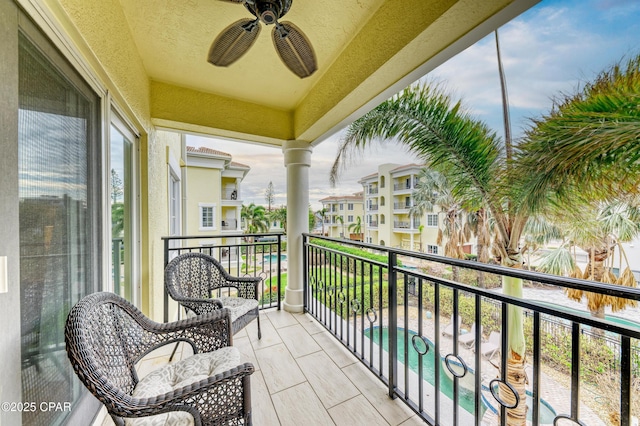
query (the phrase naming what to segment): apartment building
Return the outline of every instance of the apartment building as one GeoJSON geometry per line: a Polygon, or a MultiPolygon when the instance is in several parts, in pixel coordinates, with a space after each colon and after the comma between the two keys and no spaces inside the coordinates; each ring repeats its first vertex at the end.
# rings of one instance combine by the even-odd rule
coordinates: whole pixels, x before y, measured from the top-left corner
{"type": "MultiPolygon", "coordinates": [[[[413,194],[418,185],[418,175],[423,166],[416,164],[399,165],[390,163],[379,166],[377,172],[364,177],[358,182],[363,185],[364,201],[364,242],[383,245],[434,254],[444,255],[444,246],[437,243],[438,232],[442,227],[443,216],[437,208],[418,217],[410,214],[410,209],[414,205],[413,194]]],[[[467,244],[464,248],[465,252],[469,253],[473,252],[473,244],[467,244]]]]}
{"type": "Polygon", "coordinates": [[[330,237],[339,238],[347,238],[362,241],[364,226],[364,205],[363,192],[359,192],[352,195],[336,196],[329,197],[319,200],[322,204],[325,213],[323,221],[324,234],[330,237]]]}
{"type": "MultiPolygon", "coordinates": [[[[186,185],[186,227],[187,235],[219,235],[241,233],[241,215],[242,201],[241,182],[250,170],[249,166],[232,161],[232,156],[227,153],[204,147],[187,146],[186,185]]],[[[202,239],[199,244],[207,245],[213,242],[202,239]]],[[[226,241],[217,239],[218,243],[226,241]]]]}

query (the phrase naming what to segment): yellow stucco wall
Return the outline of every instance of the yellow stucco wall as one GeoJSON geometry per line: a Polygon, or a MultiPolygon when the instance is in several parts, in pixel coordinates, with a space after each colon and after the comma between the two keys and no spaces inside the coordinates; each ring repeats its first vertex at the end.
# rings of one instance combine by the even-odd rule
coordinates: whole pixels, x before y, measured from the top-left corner
{"type": "Polygon", "coordinates": [[[206,235],[219,234],[222,219],[221,198],[221,170],[212,168],[192,167],[187,168],[188,191],[187,195],[188,227],[188,235],[206,235]],[[199,203],[210,203],[215,204],[214,230],[200,231],[199,203]]]}
{"type": "Polygon", "coordinates": [[[149,103],[150,83],[130,31],[119,1],[113,0],[90,1],[84,0],[46,0],[46,4],[55,14],[67,34],[75,43],[84,56],[84,60],[92,67],[94,72],[109,91],[112,97],[132,120],[142,127],[138,130],[145,133],[151,131],[150,108],[149,103]],[[99,16],[99,25],[96,24],[99,16]]]}
{"type": "Polygon", "coordinates": [[[176,160],[180,159],[181,134],[171,132],[159,131],[155,134],[154,143],[142,145],[141,159],[143,175],[141,192],[142,198],[147,200],[146,205],[142,212],[143,224],[143,248],[141,261],[143,270],[142,303],[143,311],[149,315],[153,320],[161,321],[164,310],[163,300],[164,292],[164,246],[161,238],[169,234],[168,202],[168,179],[167,148],[176,160]]]}

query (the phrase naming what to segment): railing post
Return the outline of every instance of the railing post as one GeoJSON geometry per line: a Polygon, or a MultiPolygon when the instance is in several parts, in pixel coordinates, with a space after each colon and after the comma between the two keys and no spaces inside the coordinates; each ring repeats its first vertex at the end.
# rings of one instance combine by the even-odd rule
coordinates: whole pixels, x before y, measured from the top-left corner
{"type": "MultiPolygon", "coordinates": [[[[303,311],[306,312],[307,310],[308,284],[309,280],[308,261],[307,245],[308,241],[308,236],[303,234],[303,242],[302,246],[303,254],[302,258],[303,260],[303,311]]],[[[279,309],[280,304],[277,308],[279,309]]]]}
{"type": "Polygon", "coordinates": [[[395,390],[397,387],[397,328],[398,321],[397,316],[397,275],[396,271],[397,261],[397,255],[394,251],[389,251],[388,260],[388,289],[389,319],[388,331],[389,365],[389,397],[395,400],[396,396],[395,390]]]}
{"type": "MultiPolygon", "coordinates": [[[[169,296],[165,286],[163,286],[164,290],[164,308],[163,319],[166,324],[169,320],[169,296]]],[[[164,246],[164,267],[166,268],[169,262],[169,238],[163,238],[164,246]]]]}
{"type": "Polygon", "coordinates": [[[282,242],[282,238],[280,234],[278,234],[277,239],[278,243],[277,250],[277,303],[277,310],[281,310],[281,280],[282,270],[281,265],[282,245],[281,247],[282,242]]]}
{"type": "Polygon", "coordinates": [[[120,295],[120,287],[121,283],[120,278],[120,265],[121,261],[120,254],[120,250],[122,239],[118,238],[112,239],[112,255],[113,271],[114,293],[120,295]]]}

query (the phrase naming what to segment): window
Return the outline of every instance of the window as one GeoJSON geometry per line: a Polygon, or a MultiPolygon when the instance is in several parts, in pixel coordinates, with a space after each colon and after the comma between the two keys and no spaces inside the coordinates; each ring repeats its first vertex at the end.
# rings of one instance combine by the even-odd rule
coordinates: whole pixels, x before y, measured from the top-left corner
{"type": "Polygon", "coordinates": [[[199,203],[200,213],[200,230],[212,230],[216,229],[215,224],[215,210],[216,204],[211,204],[199,203]]]}
{"type": "Polygon", "coordinates": [[[385,224],[385,215],[381,215],[380,218],[380,224],[385,224]]]}
{"type": "Polygon", "coordinates": [[[380,178],[380,187],[383,188],[385,187],[385,178],[386,177],[382,176],[380,178]]]}
{"type": "Polygon", "coordinates": [[[438,215],[436,214],[427,214],[426,217],[426,226],[429,227],[437,227],[438,225],[438,215]]]}
{"type": "Polygon", "coordinates": [[[438,254],[438,246],[436,245],[427,245],[427,253],[432,254],[438,254]]]}
{"type": "Polygon", "coordinates": [[[385,197],[381,197],[380,200],[380,205],[383,206],[385,205],[385,197]]]}
{"type": "Polygon", "coordinates": [[[181,198],[180,177],[174,173],[173,169],[171,169],[169,175],[169,234],[172,236],[176,236],[181,234],[180,212],[181,208],[180,200],[181,198]]]}
{"type": "Polygon", "coordinates": [[[347,206],[347,210],[352,211],[354,210],[354,204],[352,203],[348,203],[347,206]]]}
{"type": "Polygon", "coordinates": [[[348,222],[350,223],[354,221],[354,216],[352,215],[348,215],[347,219],[347,223],[348,222]]]}
{"type": "Polygon", "coordinates": [[[342,203],[340,203],[339,206],[340,211],[344,210],[344,204],[342,203]]]}

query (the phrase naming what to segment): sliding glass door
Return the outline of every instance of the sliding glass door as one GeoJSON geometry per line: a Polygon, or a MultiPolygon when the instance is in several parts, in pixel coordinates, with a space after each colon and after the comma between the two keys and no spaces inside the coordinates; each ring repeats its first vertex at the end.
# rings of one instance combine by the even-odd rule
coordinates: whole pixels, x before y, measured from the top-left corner
{"type": "Polygon", "coordinates": [[[64,324],[70,307],[85,295],[100,289],[100,199],[99,98],[39,33],[34,29],[19,34],[19,182],[20,264],[23,401],[60,402],[60,410],[39,410],[23,413],[23,425],[55,425],[68,423],[69,407],[75,408],[84,390],[76,378],[66,357],[64,338],[64,324]]]}
{"type": "Polygon", "coordinates": [[[137,303],[136,281],[134,271],[134,257],[137,242],[134,216],[136,193],[134,166],[134,156],[135,136],[121,120],[115,117],[110,128],[110,177],[111,238],[112,258],[112,276],[114,292],[133,303],[137,303]]]}

